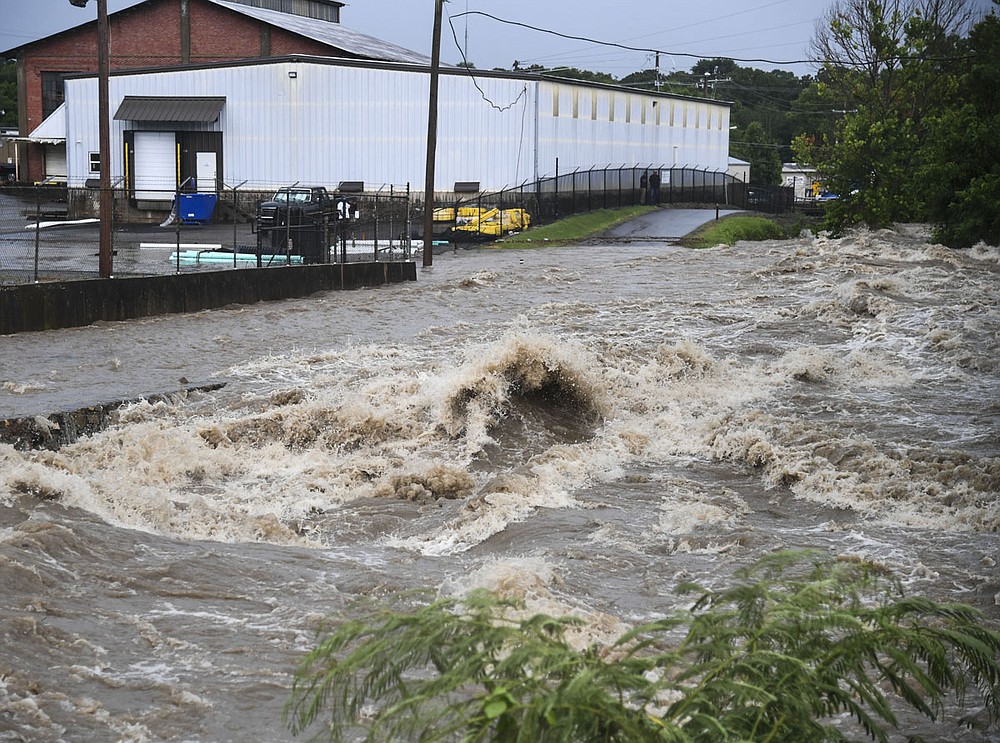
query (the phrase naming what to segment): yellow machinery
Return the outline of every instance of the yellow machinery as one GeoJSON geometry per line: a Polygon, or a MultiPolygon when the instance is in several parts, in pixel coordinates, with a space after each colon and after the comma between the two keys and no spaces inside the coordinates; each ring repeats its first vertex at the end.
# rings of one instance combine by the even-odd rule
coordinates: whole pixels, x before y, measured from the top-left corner
{"type": "Polygon", "coordinates": [[[526,210],[518,208],[504,209],[493,208],[487,209],[467,208],[471,214],[463,214],[464,208],[460,208],[459,213],[456,217],[456,224],[451,233],[452,237],[456,240],[496,239],[510,233],[522,231],[530,225],[530,215],[526,210]]]}
{"type": "Polygon", "coordinates": [[[463,206],[458,208],[452,207],[446,207],[436,208],[433,213],[433,222],[446,222],[458,224],[462,224],[468,221],[479,217],[488,210],[478,207],[463,206]]]}

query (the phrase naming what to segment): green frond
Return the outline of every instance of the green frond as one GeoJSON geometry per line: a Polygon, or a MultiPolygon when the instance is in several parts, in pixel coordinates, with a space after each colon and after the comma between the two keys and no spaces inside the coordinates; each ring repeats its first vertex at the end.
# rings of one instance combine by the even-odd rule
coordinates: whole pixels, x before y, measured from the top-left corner
{"type": "Polygon", "coordinates": [[[873,741],[887,741],[901,704],[932,720],[940,718],[951,695],[962,705],[970,692],[995,717],[1000,711],[1000,634],[984,625],[980,614],[968,607],[900,595],[898,582],[883,570],[855,560],[830,560],[818,554],[782,552],[740,572],[736,585],[710,592],[689,584],[681,588],[697,596],[691,608],[629,630],[608,648],[573,649],[566,634],[583,623],[578,617],[521,616],[522,605],[478,591],[466,597],[367,612],[325,632],[297,670],[285,719],[296,735],[326,717],[322,737],[336,742],[358,733],[367,741],[462,741],[468,743],[684,743],[691,741],[846,741],[830,720],[847,713],[873,741]]]}

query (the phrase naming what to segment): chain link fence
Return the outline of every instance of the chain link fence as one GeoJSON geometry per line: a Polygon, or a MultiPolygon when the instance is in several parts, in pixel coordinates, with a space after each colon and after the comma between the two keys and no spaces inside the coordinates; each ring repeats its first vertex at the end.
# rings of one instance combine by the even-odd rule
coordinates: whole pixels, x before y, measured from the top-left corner
{"type": "MultiPolygon", "coordinates": [[[[111,224],[112,273],[116,276],[140,276],[233,268],[361,261],[411,260],[415,251],[412,239],[423,239],[423,203],[407,188],[384,186],[376,192],[331,193],[333,206],[309,215],[290,209],[282,222],[259,229],[258,209],[276,194],[239,184],[213,194],[175,192],[172,213],[145,210],[121,187],[114,188],[111,224]]],[[[539,225],[582,212],[643,204],[664,205],[704,204],[776,213],[793,207],[794,201],[791,188],[750,186],[724,172],[662,165],[634,165],[577,170],[494,192],[438,195],[435,204],[435,238],[445,242],[483,242],[532,225],[539,225]]],[[[99,226],[97,188],[69,189],[59,185],[21,186],[0,186],[0,285],[98,276],[99,226]]]]}
{"type": "MultiPolygon", "coordinates": [[[[113,189],[111,224],[112,271],[114,276],[144,276],[229,268],[262,267],[296,264],[400,260],[411,259],[410,227],[411,205],[408,192],[387,188],[385,193],[344,195],[352,207],[349,214],[328,210],[317,218],[302,219],[266,233],[256,228],[258,204],[272,198],[275,192],[234,187],[215,194],[177,193],[171,213],[143,210],[120,188],[113,189]]],[[[98,277],[100,236],[97,189],[70,189],[58,185],[0,186],[0,285],[98,277]]]]}
{"type": "Polygon", "coordinates": [[[443,217],[436,221],[435,234],[442,238],[474,242],[496,237],[496,221],[507,222],[506,212],[527,211],[532,225],[546,224],[567,216],[597,210],[639,205],[718,205],[730,208],[779,213],[793,206],[793,196],[791,188],[749,186],[726,172],[661,165],[630,165],[573,171],[499,191],[478,193],[474,196],[438,202],[437,207],[443,217]],[[483,215],[488,218],[477,220],[469,215],[483,215]],[[652,181],[655,173],[660,184],[652,181]]]}

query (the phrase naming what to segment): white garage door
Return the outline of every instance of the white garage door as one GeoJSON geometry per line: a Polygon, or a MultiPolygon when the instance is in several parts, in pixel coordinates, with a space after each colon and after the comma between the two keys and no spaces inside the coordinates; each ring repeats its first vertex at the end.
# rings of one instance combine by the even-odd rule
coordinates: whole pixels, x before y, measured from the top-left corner
{"type": "Polygon", "coordinates": [[[44,149],[45,169],[45,175],[47,179],[58,181],[65,182],[67,178],[67,164],[66,149],[65,145],[46,145],[44,149]]]}
{"type": "Polygon", "coordinates": [[[147,200],[164,201],[173,199],[176,185],[176,140],[174,132],[136,132],[134,136],[135,160],[135,197],[139,200],[147,200]]]}

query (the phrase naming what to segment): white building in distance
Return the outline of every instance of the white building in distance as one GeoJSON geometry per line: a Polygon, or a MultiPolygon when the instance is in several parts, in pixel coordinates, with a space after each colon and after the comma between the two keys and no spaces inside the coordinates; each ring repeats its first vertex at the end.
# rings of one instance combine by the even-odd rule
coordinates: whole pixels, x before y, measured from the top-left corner
{"type": "MultiPolygon", "coordinates": [[[[423,191],[430,68],[419,64],[302,56],[285,56],[226,63],[117,72],[109,80],[112,181],[124,185],[134,203],[167,202],[180,183],[197,184],[198,191],[216,191],[235,186],[262,191],[294,183],[334,185],[347,181],[364,184],[367,191],[390,185],[423,191]]],[[[483,191],[515,186],[560,172],[628,166],[686,167],[725,174],[728,162],[730,108],[727,102],[664,94],[523,73],[490,72],[449,67],[440,70],[435,191],[452,192],[456,183],[475,184],[483,191]]],[[[64,137],[67,186],[81,188],[100,174],[97,76],[79,76],[66,79],[64,106],[38,127],[49,143],[64,137]]]]}

